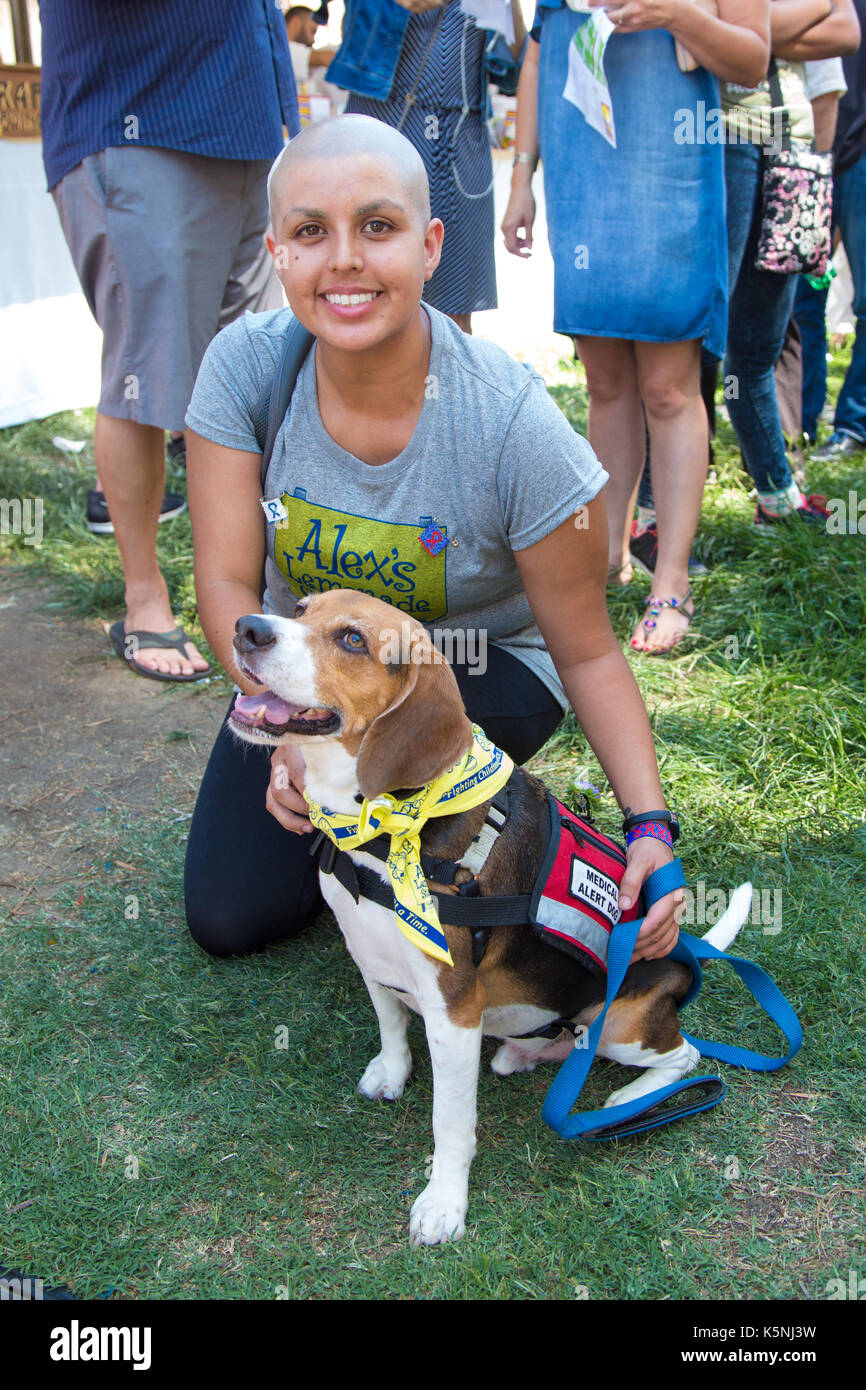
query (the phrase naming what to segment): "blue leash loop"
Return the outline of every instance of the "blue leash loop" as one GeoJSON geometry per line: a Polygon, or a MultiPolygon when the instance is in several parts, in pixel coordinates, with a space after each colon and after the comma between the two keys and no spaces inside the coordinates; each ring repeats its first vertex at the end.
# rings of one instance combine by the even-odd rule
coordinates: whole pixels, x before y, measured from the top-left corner
{"type": "MultiPolygon", "coordinates": [[[[625,1103],[581,1114],[571,1114],[594,1058],[608,1009],[621,988],[644,918],[614,926],[609,943],[606,999],[602,1011],[562,1065],[545,1098],[542,1118],[561,1138],[595,1140],[629,1136],[713,1107],[723,1099],[727,1088],[719,1076],[691,1076],[625,1103]]],[[[784,995],[761,968],[749,961],[730,955],[687,933],[682,933],[669,958],[686,964],[693,973],[692,985],[680,1006],[684,1006],[699,992],[702,976],[699,960],[719,959],[728,961],[763,1009],[784,1034],[789,1048],[785,1057],[769,1057],[745,1048],[682,1034],[703,1056],[755,1071],[773,1071],[785,1066],[802,1046],[803,1036],[800,1022],[784,995]]],[[[679,858],[651,873],[642,888],[647,908],[686,882],[679,858]]]]}

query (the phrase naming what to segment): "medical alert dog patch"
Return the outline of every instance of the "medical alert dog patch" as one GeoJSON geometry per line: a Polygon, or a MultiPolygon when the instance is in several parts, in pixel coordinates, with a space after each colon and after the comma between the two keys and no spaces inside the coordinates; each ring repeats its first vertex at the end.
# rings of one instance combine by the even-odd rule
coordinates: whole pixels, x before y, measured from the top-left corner
{"type": "Polygon", "coordinates": [[[615,924],[619,917],[618,887],[615,881],[604,874],[598,869],[574,856],[572,862],[570,891],[573,896],[599,912],[615,924]]]}

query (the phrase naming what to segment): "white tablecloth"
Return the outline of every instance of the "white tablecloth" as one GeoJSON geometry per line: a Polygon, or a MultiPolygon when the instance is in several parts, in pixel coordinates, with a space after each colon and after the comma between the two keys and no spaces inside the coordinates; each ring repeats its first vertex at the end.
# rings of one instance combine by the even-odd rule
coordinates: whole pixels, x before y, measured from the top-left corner
{"type": "Polygon", "coordinates": [[[0,140],[0,205],[4,210],[3,250],[0,259],[0,428],[41,418],[63,410],[96,404],[99,393],[102,336],[82,294],[52,199],[46,191],[41,145],[37,140],[0,140]]]}

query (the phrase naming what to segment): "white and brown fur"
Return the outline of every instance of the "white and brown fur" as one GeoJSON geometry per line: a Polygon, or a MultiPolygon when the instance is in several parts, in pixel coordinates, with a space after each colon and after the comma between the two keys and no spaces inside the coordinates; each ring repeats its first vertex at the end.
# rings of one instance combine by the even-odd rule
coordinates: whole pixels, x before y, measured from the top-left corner
{"type": "MultiPolygon", "coordinates": [[[[444,928],[454,965],[440,964],[404,938],[393,912],[362,897],[358,904],[333,875],[322,875],[320,884],[365,982],[379,1020],[382,1047],[360,1078],[359,1090],[370,1099],[398,1099],[413,1066],[407,1040],[408,1009],[423,1016],[434,1077],[432,1178],[410,1211],[411,1243],[432,1245],[460,1237],[465,1229],[469,1171],[476,1145],[476,1096],[482,1036],[504,1039],[491,1062],[498,1076],[534,1069],[538,1062],[564,1060],[574,1044],[568,1032],[556,1040],[515,1038],[561,1017],[588,1026],[603,1007],[604,988],[579,962],[540,942],[526,926],[496,927],[479,968],[473,965],[470,932],[460,927],[444,928]]],[[[301,599],[292,620],[258,615],[238,620],[235,647],[239,667],[285,700],[302,707],[326,707],[340,716],[333,733],[298,732],[293,726],[257,733],[235,727],[248,741],[300,745],[306,763],[306,788],[313,799],[335,811],[357,816],[360,798],[424,784],[450,767],[470,746],[471,730],[452,671],[433,647],[423,627],[378,600],[348,589],[301,599]],[[402,622],[409,624],[412,660],[395,664],[388,636],[402,622]],[[364,650],[348,650],[344,642],[349,631],[364,636],[364,650]]],[[[697,1066],[698,1054],[680,1033],[676,1004],[691,983],[688,968],[666,959],[632,964],[605,1021],[597,1055],[645,1070],[643,1076],[610,1095],[607,1105],[626,1101],[680,1079],[697,1066]]],[[[545,790],[538,780],[520,769],[507,823],[479,876],[481,894],[519,894],[531,891],[545,846],[545,790]]],[[[424,852],[456,861],[465,853],[485,818],[489,802],[471,811],[428,822],[420,838],[424,852]]],[[[732,940],[748,913],[750,894],[741,893],[709,937],[722,950],[732,940]]],[[[384,863],[359,848],[350,855],[388,881],[384,863]]]]}

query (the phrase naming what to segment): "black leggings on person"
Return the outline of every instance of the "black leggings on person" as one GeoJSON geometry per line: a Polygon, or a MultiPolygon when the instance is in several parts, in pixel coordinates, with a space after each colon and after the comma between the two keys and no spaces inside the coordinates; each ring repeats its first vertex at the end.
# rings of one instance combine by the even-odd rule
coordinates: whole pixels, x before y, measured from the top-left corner
{"type": "MultiPolygon", "coordinates": [[[[270,778],[270,749],[241,743],[224,723],[216,740],[197,799],[187,847],[184,888],[187,922],[196,942],[213,955],[227,955],[251,951],[293,935],[306,926],[322,906],[316,862],[308,855],[313,836],[290,833],[266,810],[265,797],[270,778]]],[[[520,765],[541,748],[562,719],[561,708],[539,678],[512,654],[490,644],[485,674],[475,674],[470,666],[454,663],[453,668],[469,717],[520,765]]]]}

